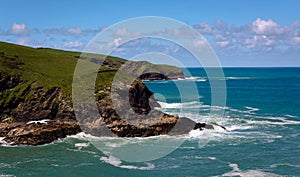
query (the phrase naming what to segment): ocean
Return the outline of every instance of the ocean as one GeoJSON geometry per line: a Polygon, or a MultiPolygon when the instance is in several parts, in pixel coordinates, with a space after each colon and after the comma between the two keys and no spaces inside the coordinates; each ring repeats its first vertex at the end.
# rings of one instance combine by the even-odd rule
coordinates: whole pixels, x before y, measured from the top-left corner
{"type": "Polygon", "coordinates": [[[65,138],[49,144],[35,147],[29,146],[10,146],[4,143],[0,148],[0,176],[70,176],[74,177],[111,176],[129,176],[133,177],[156,176],[187,176],[191,177],[212,176],[300,176],[300,68],[224,68],[225,78],[208,78],[204,70],[200,68],[189,68],[185,79],[165,81],[145,81],[146,85],[155,93],[155,98],[159,101],[160,107],[155,108],[167,113],[188,117],[198,122],[216,123],[226,127],[227,131],[215,125],[216,130],[192,131],[187,135],[177,136],[162,136],[146,138],[102,138],[92,137],[83,133],[65,138]],[[164,153],[149,161],[127,161],[111,153],[116,148],[128,148],[130,144],[148,144],[147,148],[141,149],[135,153],[131,152],[126,156],[135,156],[139,154],[150,156],[149,152],[159,153],[162,148],[168,146],[168,141],[183,141],[179,146],[170,148],[170,152],[164,153]],[[211,84],[214,79],[222,79],[226,84],[226,104],[224,108],[217,106],[211,106],[212,98],[212,91],[211,84]],[[100,151],[94,143],[90,140],[102,141],[103,147],[100,151]],[[224,111],[222,116],[211,114],[211,109],[224,111]],[[189,91],[194,86],[198,94],[189,91]],[[178,84],[182,86],[179,90],[178,84]]]}

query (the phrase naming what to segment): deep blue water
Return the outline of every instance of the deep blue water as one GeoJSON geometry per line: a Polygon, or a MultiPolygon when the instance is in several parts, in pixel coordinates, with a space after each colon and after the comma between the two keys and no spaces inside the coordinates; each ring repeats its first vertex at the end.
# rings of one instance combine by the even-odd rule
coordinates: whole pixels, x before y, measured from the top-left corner
{"type": "MultiPolygon", "coordinates": [[[[145,143],[153,150],[159,151],[169,146],[171,141],[184,140],[182,144],[169,154],[155,160],[144,162],[130,162],[114,157],[114,153],[100,151],[91,143],[87,140],[89,136],[84,134],[74,136],[46,145],[35,147],[26,146],[10,147],[4,145],[0,147],[0,175],[23,176],[248,176],[300,176],[300,68],[224,68],[225,78],[208,78],[205,71],[199,68],[190,68],[186,79],[173,81],[146,81],[147,86],[155,93],[155,97],[160,101],[161,108],[156,108],[168,113],[189,117],[199,122],[216,122],[226,127],[230,131],[225,131],[215,126],[216,130],[198,131],[193,131],[188,135],[177,137],[164,136],[152,138],[118,139],[94,139],[104,142],[104,148],[108,151],[117,148],[126,148],[135,143],[141,145],[145,143]],[[224,109],[217,106],[211,107],[211,97],[212,91],[210,83],[214,80],[223,80],[226,84],[227,100],[224,109]],[[211,114],[211,109],[218,110],[224,110],[224,115],[211,114]],[[196,89],[199,94],[195,95],[191,90],[196,89]],[[160,142],[156,144],[152,142],[160,142]]],[[[152,156],[145,151],[141,156],[152,156]]],[[[126,155],[136,156],[140,152],[138,152],[126,155]]],[[[217,91],[222,92],[222,88],[217,91]]]]}

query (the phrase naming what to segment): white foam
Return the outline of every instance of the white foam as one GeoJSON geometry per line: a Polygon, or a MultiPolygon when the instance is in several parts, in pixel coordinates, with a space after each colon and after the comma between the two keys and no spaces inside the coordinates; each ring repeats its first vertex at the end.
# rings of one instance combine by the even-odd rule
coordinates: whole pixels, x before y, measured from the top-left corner
{"type": "Polygon", "coordinates": [[[49,119],[44,119],[42,120],[34,121],[30,121],[25,124],[30,124],[35,123],[36,124],[40,123],[41,124],[45,124],[50,121],[53,121],[49,119]]]}
{"type": "Polygon", "coordinates": [[[101,137],[92,136],[94,135],[87,134],[83,132],[79,132],[81,133],[78,133],[74,135],[68,135],[67,138],[73,138],[81,140],[98,139],[97,138],[99,139],[101,137]]]}
{"type": "Polygon", "coordinates": [[[197,79],[196,82],[206,82],[206,79],[197,79]]]}
{"type": "Polygon", "coordinates": [[[14,175],[4,174],[0,174],[0,177],[17,177],[14,175]]]}
{"type": "Polygon", "coordinates": [[[296,118],[298,117],[293,115],[287,114],[283,116],[285,116],[291,118],[296,118]]]}
{"type": "Polygon", "coordinates": [[[7,145],[7,142],[4,141],[5,137],[0,137],[0,145],[3,146],[7,145]]]}
{"type": "Polygon", "coordinates": [[[186,135],[185,139],[196,140],[194,139],[199,140],[199,146],[201,146],[205,145],[210,141],[221,141],[225,139],[230,139],[235,138],[234,135],[230,134],[226,134],[224,130],[224,133],[216,131],[217,130],[213,130],[207,129],[202,130],[196,129],[198,130],[191,130],[188,135],[186,135]]]}
{"type": "Polygon", "coordinates": [[[4,146],[5,147],[9,146],[13,146],[13,143],[6,143],[8,142],[4,141],[5,137],[0,137],[0,146],[4,146]]]}
{"type": "Polygon", "coordinates": [[[249,127],[245,126],[245,128],[244,128],[242,124],[241,126],[237,126],[236,128],[228,126],[225,126],[226,128],[229,127],[229,131],[223,130],[225,129],[215,130],[210,130],[206,129],[201,131],[199,130],[194,130],[190,131],[186,138],[192,140],[199,140],[199,147],[207,146],[214,146],[216,142],[225,142],[230,144],[231,145],[237,145],[241,143],[241,142],[245,142],[255,140],[253,139],[258,140],[269,143],[273,141],[275,139],[283,138],[283,136],[271,134],[272,133],[266,133],[259,130],[255,131],[253,130],[247,131],[243,131],[233,130],[231,129],[249,129],[253,128],[249,126],[249,127]]]}
{"type": "Polygon", "coordinates": [[[240,169],[239,169],[237,164],[229,164],[229,165],[232,169],[234,171],[240,171],[240,169]]]}
{"type": "Polygon", "coordinates": [[[235,112],[244,113],[244,111],[232,108],[226,108],[230,111],[235,112]]]}
{"type": "Polygon", "coordinates": [[[120,166],[122,162],[121,161],[121,160],[112,156],[107,157],[109,158],[105,157],[101,157],[100,160],[110,164],[114,166],[120,166]]]}
{"type": "Polygon", "coordinates": [[[249,79],[253,79],[250,77],[226,77],[226,80],[240,80],[249,79]]]}
{"type": "Polygon", "coordinates": [[[279,166],[284,166],[295,167],[300,168],[300,164],[293,164],[287,163],[284,163],[280,164],[274,164],[270,165],[271,168],[275,168],[279,166]]]}
{"type": "Polygon", "coordinates": [[[79,152],[87,153],[90,154],[95,155],[98,153],[93,151],[82,150],[82,147],[80,147],[77,149],[67,148],[68,151],[79,152]]]}
{"type": "Polygon", "coordinates": [[[217,158],[215,157],[208,157],[208,159],[213,160],[217,160],[217,158]]]}
{"type": "Polygon", "coordinates": [[[225,109],[233,112],[243,113],[250,114],[254,114],[254,112],[261,110],[258,108],[247,106],[244,107],[249,110],[241,110],[228,107],[225,107],[225,109]]]}
{"type": "Polygon", "coordinates": [[[290,120],[287,119],[283,117],[258,117],[256,118],[266,119],[268,120],[247,120],[245,121],[249,124],[260,124],[277,125],[285,125],[296,124],[300,124],[300,121],[290,120]],[[273,120],[274,121],[269,121],[269,120],[273,120]]]}
{"type": "Polygon", "coordinates": [[[219,132],[225,132],[226,130],[224,128],[217,124],[212,123],[212,125],[214,129],[214,131],[219,132]]]}
{"type": "Polygon", "coordinates": [[[74,146],[80,148],[87,147],[91,144],[89,143],[76,143],[74,146]]]}
{"type": "Polygon", "coordinates": [[[180,103],[170,103],[162,102],[158,101],[158,102],[162,109],[163,108],[181,108],[182,106],[182,104],[180,103]]]}
{"type": "Polygon", "coordinates": [[[236,176],[245,177],[279,177],[282,175],[278,175],[273,173],[269,173],[257,170],[245,170],[247,171],[242,171],[234,172],[236,171],[226,173],[221,176],[225,176],[234,177],[236,176]]]}
{"type": "Polygon", "coordinates": [[[239,125],[229,125],[231,126],[226,126],[226,129],[230,131],[241,130],[245,130],[255,128],[253,126],[249,126],[239,125]]]}
{"type": "Polygon", "coordinates": [[[207,80],[207,79],[203,77],[192,76],[188,76],[183,79],[177,79],[180,80],[190,81],[201,82],[206,82],[207,80]]]}
{"type": "Polygon", "coordinates": [[[259,108],[249,107],[251,106],[245,106],[246,110],[247,109],[249,110],[245,112],[248,113],[246,112],[251,113],[252,113],[256,111],[259,111],[259,108]]]}
{"type": "MultiPolygon", "coordinates": [[[[250,141],[254,139],[258,139],[262,141],[271,142],[274,140],[272,139],[282,138],[282,136],[276,135],[258,130],[260,124],[267,124],[271,125],[275,124],[279,125],[292,124],[300,124],[300,121],[288,120],[288,118],[282,117],[262,116],[250,115],[251,117],[221,117],[215,116],[205,112],[204,115],[186,111],[180,112],[176,109],[172,109],[167,112],[170,114],[176,114],[182,117],[188,117],[197,122],[201,122],[205,123],[212,124],[211,122],[215,122],[225,127],[228,131],[218,126],[214,125],[214,130],[210,130],[206,129],[204,131],[194,130],[190,131],[189,134],[180,136],[172,136],[164,135],[149,137],[122,138],[116,137],[95,137],[89,134],[81,133],[68,137],[72,137],[80,139],[97,143],[98,142],[106,148],[108,152],[112,149],[121,147],[121,146],[139,143],[144,143],[150,141],[156,140],[162,141],[166,139],[170,139],[175,140],[180,138],[187,139],[198,140],[204,142],[212,141],[212,143],[225,141],[231,144],[235,145],[245,141],[250,141]],[[241,130],[248,130],[246,131],[239,131],[241,130]]],[[[183,106],[194,106],[200,103],[193,100],[193,102],[177,103],[172,103],[158,102],[164,107],[169,107],[174,108],[183,106]]],[[[246,107],[247,109],[252,110],[257,110],[257,108],[250,107],[246,107]]],[[[207,105],[201,105],[204,107],[211,108],[211,106],[207,105]]],[[[215,109],[220,109],[223,107],[215,107],[215,109]]],[[[226,107],[227,111],[232,108],[226,107]]]]}
{"type": "Polygon", "coordinates": [[[241,171],[238,166],[237,164],[231,163],[229,165],[232,169],[232,171],[224,174],[221,176],[227,176],[234,177],[232,176],[249,177],[278,177],[281,176],[273,173],[264,172],[259,170],[251,170],[241,171]]]}
{"type": "Polygon", "coordinates": [[[192,76],[188,76],[183,79],[188,80],[194,80],[201,79],[201,77],[192,76]]]}
{"type": "Polygon", "coordinates": [[[191,130],[189,133],[188,137],[193,139],[194,138],[198,138],[203,136],[204,132],[205,131],[201,131],[197,129],[198,130],[191,130]]]}
{"type": "Polygon", "coordinates": [[[115,157],[111,156],[107,157],[101,157],[100,160],[104,162],[112,165],[117,167],[129,169],[147,170],[150,170],[155,168],[155,165],[150,163],[146,163],[147,166],[144,166],[140,167],[142,166],[126,165],[122,165],[122,161],[119,159],[115,157]]]}
{"type": "Polygon", "coordinates": [[[203,105],[199,102],[195,101],[190,102],[176,103],[169,103],[158,101],[158,102],[162,109],[163,108],[184,108],[182,107],[189,108],[195,108],[200,107],[203,105]]]}

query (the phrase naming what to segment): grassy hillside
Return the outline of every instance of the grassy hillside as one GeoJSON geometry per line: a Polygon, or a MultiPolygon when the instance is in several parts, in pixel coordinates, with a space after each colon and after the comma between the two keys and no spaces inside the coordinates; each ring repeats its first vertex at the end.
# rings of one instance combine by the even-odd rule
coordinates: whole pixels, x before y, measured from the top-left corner
{"type": "MultiPolygon", "coordinates": [[[[70,95],[74,70],[81,53],[47,48],[34,48],[2,42],[0,42],[0,74],[5,75],[9,75],[19,77],[22,81],[22,83],[30,83],[34,82],[36,87],[41,86],[45,88],[50,88],[54,86],[60,86],[66,95],[70,95]]],[[[100,62],[104,64],[99,70],[104,72],[99,72],[98,77],[98,86],[101,85],[98,89],[100,89],[109,86],[117,70],[126,60],[116,57],[107,56],[104,60],[104,55],[88,54],[88,57],[80,58],[95,63],[100,62]]],[[[125,70],[129,73],[134,73],[138,75],[143,72],[157,72],[164,71],[173,73],[180,73],[181,69],[172,66],[164,65],[154,65],[148,62],[130,62],[130,67],[125,70]]]]}
{"type": "MultiPolygon", "coordinates": [[[[75,52],[46,48],[34,48],[2,42],[0,42],[0,83],[2,88],[0,90],[0,108],[3,103],[8,103],[11,98],[16,97],[30,97],[30,95],[22,95],[26,89],[42,88],[45,91],[54,87],[58,87],[62,89],[64,97],[70,98],[72,91],[72,87],[73,73],[79,58],[89,63],[104,63],[99,69],[96,86],[97,91],[110,86],[113,79],[120,66],[126,62],[126,60],[119,58],[110,56],[105,58],[104,62],[104,55],[89,54],[82,58],[80,52],[75,52]]],[[[181,72],[181,69],[172,66],[164,65],[154,65],[148,62],[129,62],[126,68],[127,72],[136,74],[137,78],[142,72],[154,72],[165,71],[172,74],[176,74],[181,72]]]]}
{"type": "MultiPolygon", "coordinates": [[[[8,43],[0,42],[0,74],[4,76],[7,75],[15,76],[16,77],[20,77],[25,88],[26,83],[30,84],[34,82],[36,87],[41,87],[50,88],[54,86],[58,86],[62,88],[62,89],[66,95],[70,95],[71,91],[71,86],[73,75],[74,70],[78,59],[81,53],[59,50],[44,48],[32,48],[8,43]]],[[[116,68],[126,61],[120,58],[112,57],[107,57],[106,60],[111,65],[116,68]]],[[[103,60],[103,55],[90,55],[93,57],[87,60],[103,60]]],[[[111,69],[108,67],[103,67],[102,70],[106,68],[107,69],[111,69]]]]}

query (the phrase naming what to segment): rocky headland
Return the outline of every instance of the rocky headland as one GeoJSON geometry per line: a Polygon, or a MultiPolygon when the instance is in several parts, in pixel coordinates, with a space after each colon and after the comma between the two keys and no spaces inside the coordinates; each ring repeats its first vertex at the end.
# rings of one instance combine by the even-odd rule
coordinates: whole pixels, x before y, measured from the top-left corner
{"type": "MultiPolygon", "coordinates": [[[[95,136],[143,137],[160,135],[165,134],[172,135],[185,134],[194,129],[198,129],[203,130],[204,128],[213,129],[213,125],[208,125],[204,123],[197,123],[187,118],[166,114],[153,108],[160,106],[153,98],[153,94],[141,80],[155,80],[181,78],[183,77],[182,71],[174,67],[169,68],[165,66],[158,68],[148,62],[126,62],[126,60],[109,58],[102,62],[102,67],[99,71],[100,78],[105,78],[97,88],[95,93],[96,103],[99,111],[99,115],[89,115],[89,104],[76,105],[82,108],[81,119],[76,118],[74,108],[70,94],[70,87],[72,80],[72,71],[78,59],[78,53],[67,52],[50,49],[36,49],[4,43],[0,43],[0,86],[0,137],[4,137],[3,140],[11,144],[38,145],[49,143],[69,135],[73,135],[83,131],[95,136]],[[112,77],[124,63],[127,63],[126,69],[130,69],[129,73],[136,73],[134,82],[130,83],[127,95],[129,99],[128,107],[124,106],[122,102],[113,104],[112,99],[111,87],[112,77]],[[66,73],[67,68],[63,72],[66,76],[59,75],[59,66],[51,68],[57,72],[43,68],[38,68],[43,60],[48,59],[47,65],[63,60],[67,61],[65,67],[70,67],[70,74],[66,73]],[[141,68],[146,65],[150,65],[152,70],[147,71],[147,67],[140,71],[134,69],[141,68]],[[158,72],[160,69],[167,72],[158,72]],[[31,61],[34,57],[35,61],[31,61]]],[[[124,88],[124,83],[119,83],[118,88],[121,93],[124,88]]],[[[91,57],[90,61],[99,61],[95,57],[91,57]]]]}

